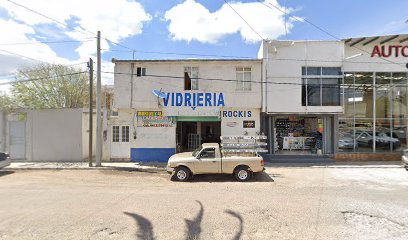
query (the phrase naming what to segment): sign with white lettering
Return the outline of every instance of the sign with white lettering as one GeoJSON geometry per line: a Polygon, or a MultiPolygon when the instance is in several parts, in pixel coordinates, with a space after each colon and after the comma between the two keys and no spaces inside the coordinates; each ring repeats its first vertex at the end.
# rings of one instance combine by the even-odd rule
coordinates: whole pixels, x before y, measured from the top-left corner
{"type": "Polygon", "coordinates": [[[198,107],[224,107],[225,103],[223,93],[198,92],[181,92],[183,93],[177,92],[178,93],[171,92],[173,93],[166,93],[165,98],[163,98],[164,107],[191,107],[194,111],[198,107]]]}

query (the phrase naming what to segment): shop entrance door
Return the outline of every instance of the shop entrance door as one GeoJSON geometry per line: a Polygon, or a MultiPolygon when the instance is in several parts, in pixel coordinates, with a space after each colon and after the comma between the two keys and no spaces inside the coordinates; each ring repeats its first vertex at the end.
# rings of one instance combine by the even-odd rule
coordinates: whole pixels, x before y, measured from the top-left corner
{"type": "Polygon", "coordinates": [[[176,137],[177,151],[178,152],[192,151],[200,147],[202,143],[219,143],[221,134],[221,121],[198,121],[200,122],[194,121],[177,121],[176,137]]]}
{"type": "Polygon", "coordinates": [[[284,116],[276,116],[272,117],[271,125],[271,150],[274,149],[274,154],[289,155],[307,155],[328,154],[332,154],[334,150],[333,147],[333,128],[334,130],[333,121],[333,116],[318,116],[308,115],[304,116],[298,115],[286,115],[284,116]]]}

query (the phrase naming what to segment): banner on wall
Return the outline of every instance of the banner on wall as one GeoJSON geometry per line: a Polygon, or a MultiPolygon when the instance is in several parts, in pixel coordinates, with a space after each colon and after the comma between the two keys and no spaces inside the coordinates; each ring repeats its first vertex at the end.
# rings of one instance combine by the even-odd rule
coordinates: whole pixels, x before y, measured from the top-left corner
{"type": "Polygon", "coordinates": [[[172,127],[173,125],[173,118],[168,116],[163,116],[163,115],[162,111],[138,111],[137,114],[137,126],[140,127],[172,127]]]}

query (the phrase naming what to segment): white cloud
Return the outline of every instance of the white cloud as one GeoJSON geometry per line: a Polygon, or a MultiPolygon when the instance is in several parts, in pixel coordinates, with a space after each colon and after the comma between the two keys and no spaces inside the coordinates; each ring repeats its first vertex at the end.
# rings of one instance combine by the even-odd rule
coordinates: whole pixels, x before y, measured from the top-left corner
{"type": "MultiPolygon", "coordinates": [[[[43,32],[49,29],[43,27],[49,25],[58,28],[53,37],[58,36],[58,40],[67,40],[71,39],[80,40],[96,36],[89,33],[82,29],[84,28],[95,34],[100,29],[103,38],[107,38],[115,42],[119,42],[125,38],[142,33],[143,25],[151,20],[152,17],[146,12],[141,4],[135,1],[121,0],[110,1],[104,0],[63,0],[59,1],[39,0],[34,1],[30,0],[17,0],[16,3],[23,5],[65,24],[73,23],[74,29],[59,24],[52,20],[41,16],[7,1],[1,1],[0,5],[7,13],[9,17],[0,17],[0,28],[2,32],[0,39],[0,44],[13,43],[17,42],[28,43],[39,42],[32,36],[39,32],[43,32]]],[[[55,63],[67,64],[88,61],[89,57],[94,57],[96,52],[96,41],[80,43],[80,46],[73,50],[80,56],[73,61],[58,56],[56,52],[46,44],[24,45],[1,45],[0,49],[43,61],[55,63]]],[[[15,71],[19,67],[21,62],[27,63],[27,59],[21,58],[12,58],[16,61],[8,62],[9,67],[15,71]]],[[[11,54],[0,50],[0,59],[10,59],[11,54]]],[[[106,40],[102,40],[101,44],[103,49],[109,49],[109,45],[106,40]]],[[[69,46],[60,45],[63,47],[71,47],[69,46]]],[[[41,39],[43,42],[47,39],[41,39]]]]}
{"type": "MultiPolygon", "coordinates": [[[[175,6],[166,12],[164,16],[165,20],[170,21],[168,29],[173,40],[183,40],[189,42],[194,40],[204,43],[216,43],[222,38],[228,35],[234,34],[239,32],[243,39],[247,42],[258,42],[262,39],[252,30],[248,26],[226,3],[221,8],[214,12],[210,12],[206,7],[193,0],[188,0],[175,6]]],[[[230,5],[264,38],[274,39],[285,34],[284,14],[270,5],[271,9],[259,2],[242,3],[240,2],[231,2],[230,5]]],[[[283,9],[276,0],[267,0],[263,2],[267,5],[270,3],[283,9]]],[[[293,18],[288,18],[287,27],[288,33],[293,27],[293,18]]],[[[293,10],[287,9],[288,14],[293,10]]]]}

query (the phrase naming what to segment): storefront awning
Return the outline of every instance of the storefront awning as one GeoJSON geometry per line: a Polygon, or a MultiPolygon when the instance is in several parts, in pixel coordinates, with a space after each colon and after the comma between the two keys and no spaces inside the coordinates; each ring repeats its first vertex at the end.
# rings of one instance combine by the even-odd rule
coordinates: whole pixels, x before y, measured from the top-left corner
{"type": "Polygon", "coordinates": [[[397,35],[379,36],[361,37],[353,38],[343,39],[344,43],[349,45],[351,47],[356,45],[360,45],[364,46],[370,44],[370,43],[377,44],[384,44],[391,41],[396,42],[403,43],[408,41],[408,34],[401,34],[397,35]]]}
{"type": "Polygon", "coordinates": [[[188,122],[220,122],[221,120],[220,118],[212,116],[179,116],[175,118],[177,121],[188,122]]]}

